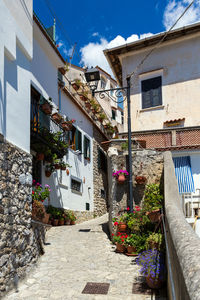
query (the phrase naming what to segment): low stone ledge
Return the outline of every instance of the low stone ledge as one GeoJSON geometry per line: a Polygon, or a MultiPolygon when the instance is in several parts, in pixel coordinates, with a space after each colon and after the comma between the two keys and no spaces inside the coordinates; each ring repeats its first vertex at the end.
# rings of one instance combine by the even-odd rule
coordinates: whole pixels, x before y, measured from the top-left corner
{"type": "MultiPolygon", "coordinates": [[[[173,280],[175,288],[176,299],[188,299],[195,300],[200,299],[200,287],[199,283],[200,273],[200,238],[195,233],[191,227],[187,222],[184,216],[182,209],[180,196],[178,191],[178,187],[173,164],[171,152],[164,152],[164,171],[165,193],[165,206],[167,234],[173,276],[173,280]]],[[[169,286],[169,296],[171,293],[171,286],[169,286]]]]}

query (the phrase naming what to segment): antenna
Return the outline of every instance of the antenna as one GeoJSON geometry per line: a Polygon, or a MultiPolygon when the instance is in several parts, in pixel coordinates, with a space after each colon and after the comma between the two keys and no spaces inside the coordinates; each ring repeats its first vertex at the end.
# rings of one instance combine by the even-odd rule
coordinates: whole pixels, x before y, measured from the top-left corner
{"type": "Polygon", "coordinates": [[[75,50],[77,43],[75,43],[73,47],[71,55],[69,59],[70,61],[70,68],[71,66],[71,62],[73,58],[75,50]]]}

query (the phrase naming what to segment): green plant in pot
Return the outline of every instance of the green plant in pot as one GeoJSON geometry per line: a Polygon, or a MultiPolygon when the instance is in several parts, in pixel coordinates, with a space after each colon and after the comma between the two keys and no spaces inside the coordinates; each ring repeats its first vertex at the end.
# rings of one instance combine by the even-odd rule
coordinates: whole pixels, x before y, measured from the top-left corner
{"type": "Polygon", "coordinates": [[[118,232],[117,235],[112,234],[112,240],[114,244],[115,242],[116,246],[116,251],[121,253],[125,252],[125,240],[127,236],[125,233],[122,233],[118,232]]]}
{"type": "Polygon", "coordinates": [[[98,116],[98,118],[101,123],[106,119],[106,115],[104,113],[100,113],[98,116]]]}
{"type": "Polygon", "coordinates": [[[151,233],[146,240],[145,247],[146,245],[146,250],[150,249],[154,249],[154,248],[158,250],[162,250],[161,249],[163,246],[163,234],[159,233],[151,233]]]}
{"type": "Polygon", "coordinates": [[[147,214],[152,222],[158,222],[160,217],[160,210],[163,205],[163,196],[160,189],[160,185],[158,184],[149,184],[151,185],[147,185],[145,189],[144,194],[143,209],[146,210],[147,214]]]}

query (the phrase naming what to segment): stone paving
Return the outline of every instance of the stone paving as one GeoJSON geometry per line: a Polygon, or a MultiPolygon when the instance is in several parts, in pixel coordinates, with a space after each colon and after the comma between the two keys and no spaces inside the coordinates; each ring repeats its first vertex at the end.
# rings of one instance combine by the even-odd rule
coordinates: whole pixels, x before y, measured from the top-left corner
{"type": "Polygon", "coordinates": [[[3,300],[46,300],[44,299],[61,300],[93,299],[124,300],[133,300],[166,299],[152,295],[132,294],[132,284],[141,278],[138,270],[138,266],[134,263],[134,258],[115,253],[115,246],[111,244],[105,231],[108,215],[104,216],[73,226],[52,227],[47,233],[45,253],[39,260],[38,264],[23,282],[19,284],[18,292],[10,292],[3,300]],[[95,282],[110,283],[110,287],[107,295],[95,295],[81,294],[87,282],[95,282]],[[85,229],[91,229],[87,232],[85,229]]]}

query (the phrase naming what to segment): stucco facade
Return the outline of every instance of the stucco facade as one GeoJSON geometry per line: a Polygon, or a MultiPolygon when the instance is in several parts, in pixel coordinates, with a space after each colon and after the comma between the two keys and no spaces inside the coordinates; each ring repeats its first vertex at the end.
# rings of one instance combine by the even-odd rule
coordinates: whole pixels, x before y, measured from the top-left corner
{"type": "Polygon", "coordinates": [[[31,66],[30,61],[32,58],[32,1],[24,1],[28,2],[26,11],[19,1],[13,1],[5,0],[0,2],[0,14],[1,24],[0,37],[1,41],[0,48],[0,117],[0,133],[3,134],[4,138],[24,150],[28,152],[30,151],[30,134],[29,120],[30,116],[25,112],[30,111],[30,85],[31,75],[30,70],[31,66]]]}
{"type": "MultiPolygon", "coordinates": [[[[131,105],[132,131],[140,131],[160,129],[165,128],[165,122],[171,120],[184,119],[180,126],[188,127],[200,125],[199,115],[200,103],[199,105],[200,79],[200,68],[198,63],[200,55],[199,51],[200,41],[200,32],[199,23],[182,29],[178,29],[172,32],[166,40],[154,50],[148,58],[137,68],[142,60],[152,49],[162,37],[162,34],[132,43],[127,45],[127,51],[124,46],[104,51],[107,57],[111,63],[114,54],[118,59],[118,67],[121,69],[117,75],[120,82],[123,86],[126,86],[126,77],[133,72],[136,74],[131,77],[131,105]],[[141,81],[157,77],[161,75],[162,81],[162,103],[158,106],[142,109],[142,100],[141,81]]],[[[124,109],[125,121],[127,118],[127,104],[125,101],[124,109]]],[[[117,68],[113,65],[114,72],[117,72],[117,68]]],[[[127,131],[127,127],[125,122],[125,131],[127,131]]]]}

